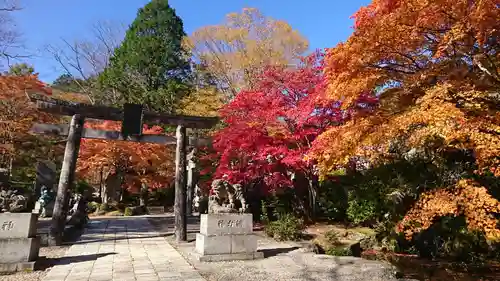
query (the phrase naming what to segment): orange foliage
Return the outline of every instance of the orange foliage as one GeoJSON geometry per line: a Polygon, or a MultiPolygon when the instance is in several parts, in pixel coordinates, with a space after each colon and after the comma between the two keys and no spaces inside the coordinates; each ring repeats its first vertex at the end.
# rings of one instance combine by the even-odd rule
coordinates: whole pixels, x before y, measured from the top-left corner
{"type": "MultiPolygon", "coordinates": [[[[112,141],[92,139],[82,139],[77,167],[77,172],[84,177],[91,177],[103,167],[107,167],[111,169],[111,173],[123,173],[125,177],[124,186],[130,189],[138,189],[144,183],[151,188],[163,187],[173,179],[174,175],[174,163],[173,157],[175,152],[173,147],[156,144],[125,141],[112,141]]],[[[84,127],[102,130],[115,131],[120,131],[121,126],[120,122],[104,121],[106,122],[86,122],[84,127]]],[[[163,134],[163,129],[156,126],[150,127],[144,125],[143,134],[163,134]]]]}
{"type": "Polygon", "coordinates": [[[500,240],[500,230],[496,228],[497,220],[494,216],[495,213],[500,213],[500,203],[490,195],[488,193],[486,188],[481,186],[470,180],[461,180],[455,187],[446,189],[439,189],[423,195],[419,200],[411,211],[407,213],[403,220],[398,224],[397,228],[399,232],[403,232],[409,240],[416,233],[430,227],[436,218],[449,215],[465,215],[468,226],[468,229],[472,231],[484,231],[488,239],[493,240],[500,240]]]}
{"type": "Polygon", "coordinates": [[[54,122],[57,118],[45,113],[37,111],[34,105],[30,103],[25,93],[25,89],[34,89],[50,96],[51,92],[43,83],[39,81],[36,75],[31,76],[0,76],[0,152],[4,161],[16,155],[16,145],[25,141],[29,134],[29,130],[34,122],[54,122]]]}
{"type": "Polygon", "coordinates": [[[430,136],[438,136],[446,140],[447,145],[474,149],[481,168],[491,170],[500,176],[500,114],[497,107],[499,101],[498,92],[500,85],[500,48],[497,41],[500,31],[500,12],[495,1],[442,0],[438,1],[408,0],[404,1],[388,0],[374,0],[371,5],[360,9],[355,15],[355,32],[346,42],[330,50],[327,55],[325,69],[329,84],[328,93],[331,99],[342,100],[344,109],[352,106],[360,94],[381,86],[380,107],[376,114],[353,120],[342,126],[332,128],[318,139],[311,155],[319,161],[319,168],[325,174],[348,161],[354,154],[375,158],[383,156],[391,142],[396,136],[403,136],[410,146],[420,145],[430,136]]]}
{"type": "MultiPolygon", "coordinates": [[[[317,161],[320,174],[325,175],[345,165],[355,156],[362,156],[375,162],[381,162],[391,158],[390,148],[397,141],[407,148],[435,149],[454,148],[473,150],[480,172],[490,171],[500,177],[500,95],[500,27],[498,1],[492,0],[471,1],[467,0],[373,0],[371,4],[362,8],[354,15],[355,27],[353,35],[345,42],[330,50],[325,58],[325,72],[329,86],[327,92],[330,99],[342,101],[343,109],[352,108],[360,94],[375,92],[380,101],[378,109],[370,116],[358,116],[340,126],[332,127],[316,139],[309,156],[317,161]],[[428,140],[439,140],[430,145],[428,140]]],[[[419,218],[426,228],[434,217],[448,214],[465,213],[469,222],[469,227],[482,230],[487,234],[495,236],[493,219],[484,214],[474,214],[464,207],[464,200],[470,196],[478,196],[483,199],[468,202],[480,210],[486,200],[490,206],[497,206],[498,202],[488,196],[486,191],[470,182],[461,182],[453,189],[434,192],[422,199],[426,207],[421,210],[418,204],[409,215],[419,218]],[[484,219],[483,223],[478,223],[476,219],[484,219]]],[[[488,207],[490,212],[495,212],[497,207],[488,207]]]]}

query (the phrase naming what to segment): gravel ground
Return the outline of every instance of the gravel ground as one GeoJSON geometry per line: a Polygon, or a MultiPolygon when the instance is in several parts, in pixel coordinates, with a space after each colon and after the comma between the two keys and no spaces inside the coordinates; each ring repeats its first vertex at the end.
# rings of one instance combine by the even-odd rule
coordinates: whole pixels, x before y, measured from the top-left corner
{"type": "MultiPolygon", "coordinates": [[[[6,275],[0,275],[0,281],[37,281],[42,280],[51,267],[57,263],[70,247],[72,242],[77,240],[81,233],[81,231],[68,228],[66,230],[64,239],[65,243],[61,246],[45,247],[42,245],[39,252],[39,258],[37,262],[35,270],[31,272],[18,272],[6,275]]],[[[51,222],[51,218],[39,218],[37,225],[37,235],[40,236],[46,235],[48,231],[51,222]]]]}
{"type": "Polygon", "coordinates": [[[0,281],[38,281],[42,280],[45,275],[60,257],[64,256],[70,245],[64,245],[66,246],[44,247],[40,248],[39,256],[40,256],[39,262],[37,264],[37,270],[30,272],[19,272],[7,275],[0,275],[0,281]]]}
{"type": "Polygon", "coordinates": [[[231,281],[235,280],[250,281],[276,281],[280,280],[287,281],[363,281],[367,280],[374,281],[396,281],[395,275],[396,271],[392,265],[376,261],[370,261],[353,257],[336,257],[324,255],[317,255],[305,249],[300,244],[292,243],[281,243],[265,237],[259,237],[259,250],[264,252],[265,258],[261,260],[217,262],[198,262],[193,255],[195,242],[184,243],[176,245],[171,236],[166,239],[198,270],[207,281],[231,281]]]}
{"type": "MultiPolygon", "coordinates": [[[[249,281],[276,281],[280,280],[301,281],[363,281],[367,280],[374,281],[396,281],[395,275],[396,270],[391,264],[351,257],[335,257],[323,255],[317,255],[305,249],[304,244],[294,243],[282,243],[265,237],[258,232],[259,237],[259,250],[264,252],[265,258],[260,260],[220,262],[198,262],[193,255],[195,244],[195,233],[199,231],[195,222],[196,218],[189,218],[192,222],[188,223],[188,243],[176,244],[173,236],[166,236],[167,241],[173,246],[209,281],[232,281],[236,280],[249,281]]],[[[162,233],[171,234],[173,229],[171,218],[150,218],[150,222],[162,233]]]]}

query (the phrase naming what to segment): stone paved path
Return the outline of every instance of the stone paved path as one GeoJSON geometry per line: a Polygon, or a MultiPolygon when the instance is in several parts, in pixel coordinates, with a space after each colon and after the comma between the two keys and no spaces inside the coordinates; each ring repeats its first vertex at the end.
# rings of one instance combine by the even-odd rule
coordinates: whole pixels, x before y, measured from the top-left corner
{"type": "Polygon", "coordinates": [[[72,245],[60,263],[52,268],[42,281],[157,281],[161,280],[192,281],[201,281],[205,280],[159,233],[155,231],[146,218],[136,218],[123,218],[100,220],[91,220],[89,227],[76,244],[72,245]]]}

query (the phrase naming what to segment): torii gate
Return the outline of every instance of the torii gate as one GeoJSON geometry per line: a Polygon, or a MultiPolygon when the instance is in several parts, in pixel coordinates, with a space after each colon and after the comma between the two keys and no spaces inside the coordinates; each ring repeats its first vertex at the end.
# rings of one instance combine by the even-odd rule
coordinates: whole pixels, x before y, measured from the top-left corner
{"type": "MultiPolygon", "coordinates": [[[[52,224],[49,234],[49,245],[60,245],[62,241],[62,235],[65,227],[67,206],[69,200],[67,191],[74,181],[80,142],[81,138],[134,141],[139,142],[163,144],[176,144],[175,197],[174,211],[175,219],[175,231],[176,241],[187,241],[187,209],[192,210],[186,205],[187,194],[187,188],[188,180],[186,172],[187,166],[187,153],[188,139],[186,133],[186,128],[206,129],[215,126],[219,119],[215,117],[205,117],[162,114],[142,111],[142,106],[132,105],[127,105],[122,109],[112,107],[96,106],[80,103],[69,102],[55,99],[33,92],[27,91],[27,95],[40,111],[72,117],[70,125],[35,124],[32,129],[32,133],[45,134],[54,134],[62,136],[67,136],[67,140],[52,219],[52,224]],[[98,130],[84,128],[85,118],[115,121],[124,121],[122,132],[98,130]],[[146,123],[157,125],[161,124],[177,126],[176,137],[161,135],[142,135],[142,123],[143,119],[146,123]]],[[[194,146],[202,143],[208,140],[193,140],[190,145],[194,146]]]]}

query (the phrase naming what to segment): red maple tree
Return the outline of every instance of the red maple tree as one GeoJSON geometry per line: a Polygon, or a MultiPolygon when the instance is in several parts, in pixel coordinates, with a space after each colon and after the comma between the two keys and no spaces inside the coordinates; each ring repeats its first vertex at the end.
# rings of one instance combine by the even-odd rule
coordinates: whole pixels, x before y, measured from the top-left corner
{"type": "MultiPolygon", "coordinates": [[[[214,173],[214,178],[223,178],[232,183],[241,183],[260,182],[269,190],[293,186],[293,180],[299,174],[314,182],[316,177],[313,163],[304,158],[314,139],[328,127],[341,121],[343,114],[336,102],[322,102],[325,88],[322,71],[323,52],[317,52],[312,55],[304,58],[297,68],[271,67],[266,68],[253,90],[240,92],[233,101],[226,105],[220,112],[222,118],[226,126],[214,134],[213,148],[218,159],[214,173]]],[[[208,154],[212,159],[214,154],[208,154]]]]}

